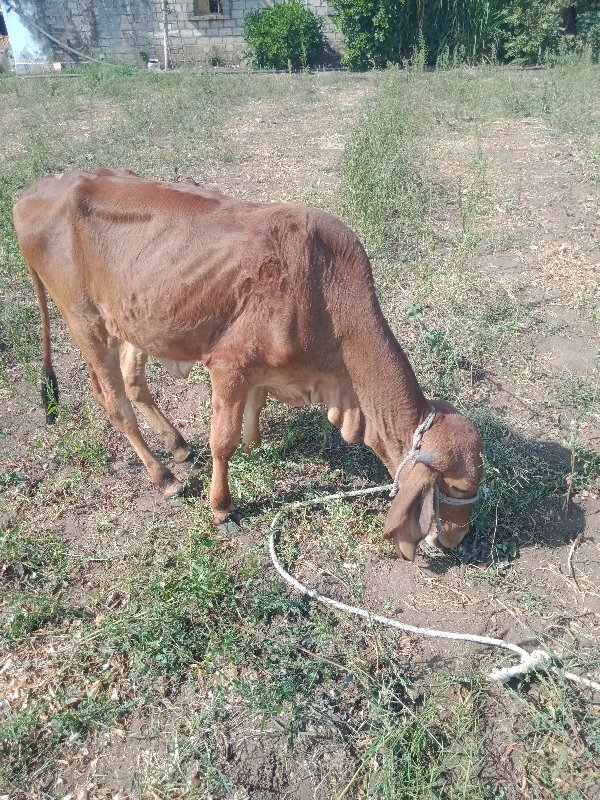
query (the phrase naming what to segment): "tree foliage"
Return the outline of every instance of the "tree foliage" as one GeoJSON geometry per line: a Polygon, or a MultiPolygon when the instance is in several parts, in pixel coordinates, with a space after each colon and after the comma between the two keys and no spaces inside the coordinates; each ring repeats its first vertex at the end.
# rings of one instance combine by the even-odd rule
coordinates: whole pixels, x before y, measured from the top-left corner
{"type": "Polygon", "coordinates": [[[384,66],[388,63],[399,63],[412,58],[419,50],[429,63],[435,64],[440,58],[458,59],[462,61],[477,61],[485,52],[493,52],[500,38],[500,9],[504,4],[496,0],[389,0],[331,0],[336,13],[335,20],[345,37],[346,64],[355,69],[384,66]]]}
{"type": "Polygon", "coordinates": [[[246,57],[257,67],[265,68],[286,69],[290,66],[296,70],[318,65],[322,60],[326,47],[322,20],[297,0],[287,0],[273,6],[255,10],[247,14],[245,19],[244,36],[248,46],[246,57]]]}
{"type": "Polygon", "coordinates": [[[344,34],[345,44],[344,61],[351,69],[362,70],[385,67],[387,63],[399,63],[399,35],[402,25],[405,0],[331,0],[336,13],[335,20],[336,24],[344,34]]]}
{"type": "Polygon", "coordinates": [[[516,59],[529,63],[537,63],[541,62],[546,51],[557,43],[559,29],[562,19],[562,7],[565,5],[558,0],[513,0],[507,5],[503,14],[502,25],[503,30],[502,43],[503,53],[508,60],[516,59]]]}
{"type": "Polygon", "coordinates": [[[423,63],[435,64],[440,62],[475,63],[498,58],[533,63],[543,61],[547,53],[559,49],[566,41],[573,49],[588,44],[598,50],[600,46],[600,0],[490,0],[331,0],[336,13],[335,20],[345,39],[345,63],[353,69],[381,68],[390,63],[401,63],[419,56],[423,63]],[[561,37],[563,23],[568,15],[577,22],[577,37],[561,37]]]}

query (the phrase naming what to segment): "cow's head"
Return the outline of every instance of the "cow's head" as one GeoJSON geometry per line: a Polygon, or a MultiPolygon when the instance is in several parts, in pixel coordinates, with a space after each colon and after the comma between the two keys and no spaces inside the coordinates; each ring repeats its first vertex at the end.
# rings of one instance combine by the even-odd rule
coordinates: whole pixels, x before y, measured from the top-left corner
{"type": "Polygon", "coordinates": [[[402,469],[398,480],[398,492],[393,500],[384,525],[384,539],[392,540],[398,553],[406,560],[413,560],[420,541],[429,536],[431,540],[443,547],[454,548],[460,543],[468,531],[472,503],[461,505],[451,505],[444,501],[444,495],[452,498],[467,499],[476,497],[482,473],[482,440],[475,426],[448,403],[444,401],[436,401],[432,404],[437,413],[431,428],[423,436],[421,447],[402,469]],[[441,526],[438,532],[435,519],[435,486],[439,489],[439,515],[441,526]]]}

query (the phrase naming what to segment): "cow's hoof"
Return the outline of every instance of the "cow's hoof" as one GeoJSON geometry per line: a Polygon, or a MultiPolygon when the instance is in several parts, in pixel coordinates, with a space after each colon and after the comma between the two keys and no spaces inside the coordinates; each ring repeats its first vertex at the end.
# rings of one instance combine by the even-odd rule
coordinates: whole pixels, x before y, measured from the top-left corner
{"type": "Polygon", "coordinates": [[[239,518],[236,513],[230,513],[228,517],[223,520],[219,522],[215,521],[216,525],[220,532],[230,535],[237,533],[240,529],[239,518]]]}
{"type": "Polygon", "coordinates": [[[184,490],[184,485],[174,477],[161,486],[162,491],[165,498],[172,498],[177,497],[183,494],[184,490]]]}
{"type": "Polygon", "coordinates": [[[429,534],[429,535],[419,543],[419,549],[423,554],[432,559],[441,557],[447,554],[439,541],[437,534],[429,534]]]}
{"type": "Polygon", "coordinates": [[[173,460],[177,463],[183,463],[187,461],[193,461],[194,455],[192,448],[186,445],[185,447],[178,448],[172,452],[173,460]]]}

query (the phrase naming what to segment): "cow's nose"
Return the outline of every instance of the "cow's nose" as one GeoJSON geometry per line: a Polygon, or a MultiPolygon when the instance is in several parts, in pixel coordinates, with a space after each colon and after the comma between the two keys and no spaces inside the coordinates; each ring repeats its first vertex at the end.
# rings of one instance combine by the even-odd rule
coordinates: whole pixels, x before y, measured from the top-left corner
{"type": "Polygon", "coordinates": [[[427,544],[440,548],[449,549],[454,549],[459,545],[469,530],[469,525],[459,527],[453,527],[451,534],[449,534],[443,530],[439,532],[437,530],[430,533],[425,540],[427,544]]]}

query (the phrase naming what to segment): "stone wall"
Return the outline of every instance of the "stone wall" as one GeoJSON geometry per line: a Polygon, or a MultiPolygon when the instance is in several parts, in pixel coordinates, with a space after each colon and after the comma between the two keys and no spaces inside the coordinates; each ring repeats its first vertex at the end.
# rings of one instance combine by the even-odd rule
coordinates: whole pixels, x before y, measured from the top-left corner
{"type": "MultiPolygon", "coordinates": [[[[97,58],[128,63],[142,63],[143,58],[158,59],[162,68],[164,61],[163,0],[4,0],[4,5],[12,7],[24,25],[29,26],[34,34],[40,36],[39,29],[46,31],[59,41],[74,49],[97,58]]],[[[169,0],[167,17],[170,58],[173,66],[207,62],[215,64],[240,64],[243,59],[244,40],[242,35],[245,15],[248,11],[271,4],[261,0],[169,0]],[[214,13],[204,13],[211,8],[210,1],[214,13]]],[[[341,37],[331,20],[327,0],[305,0],[306,5],[324,20],[326,33],[334,47],[340,45],[341,37]]],[[[79,61],[76,55],[47,40],[51,60],[70,63],[79,61]]],[[[10,10],[5,18],[10,19],[10,10]]]]}

